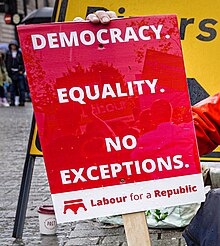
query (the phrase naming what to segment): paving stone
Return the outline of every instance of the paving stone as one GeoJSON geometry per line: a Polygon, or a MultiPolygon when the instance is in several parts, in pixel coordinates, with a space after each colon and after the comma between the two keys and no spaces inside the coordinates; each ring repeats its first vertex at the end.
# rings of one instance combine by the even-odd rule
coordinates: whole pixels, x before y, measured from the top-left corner
{"type": "Polygon", "coordinates": [[[120,245],[124,242],[126,241],[126,237],[125,234],[121,234],[123,235],[108,235],[103,239],[102,244],[104,244],[109,245],[114,243],[114,242],[120,245]]]}
{"type": "Polygon", "coordinates": [[[65,246],[78,246],[85,245],[83,246],[92,245],[100,245],[98,244],[99,238],[100,237],[77,237],[79,238],[75,238],[68,240],[70,241],[66,243],[65,246]]]}

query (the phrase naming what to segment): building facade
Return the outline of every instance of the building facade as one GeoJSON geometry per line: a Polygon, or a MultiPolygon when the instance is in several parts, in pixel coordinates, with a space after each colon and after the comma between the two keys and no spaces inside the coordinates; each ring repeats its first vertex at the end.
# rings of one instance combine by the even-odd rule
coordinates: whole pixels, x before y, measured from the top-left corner
{"type": "MultiPolygon", "coordinates": [[[[17,7],[18,13],[23,15],[23,16],[27,15],[33,11],[33,10],[44,7],[53,7],[55,3],[55,0],[16,0],[17,2],[17,7]]],[[[11,40],[16,39],[16,26],[11,24],[5,24],[5,20],[4,19],[5,13],[0,13],[0,43],[9,43],[11,40]]]]}

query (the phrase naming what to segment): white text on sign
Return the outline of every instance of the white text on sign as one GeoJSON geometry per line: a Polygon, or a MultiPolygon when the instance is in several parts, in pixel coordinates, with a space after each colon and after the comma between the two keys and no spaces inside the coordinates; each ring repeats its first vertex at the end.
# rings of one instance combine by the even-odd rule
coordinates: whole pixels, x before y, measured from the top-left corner
{"type": "MultiPolygon", "coordinates": [[[[156,78],[151,81],[149,80],[144,80],[130,81],[126,83],[126,88],[122,88],[122,87],[121,83],[117,83],[113,86],[110,84],[104,84],[101,86],[97,85],[89,86],[85,86],[84,88],[78,87],[72,87],[71,89],[63,88],[57,89],[59,103],[67,103],[71,100],[72,101],[78,102],[81,104],[86,104],[85,99],[93,100],[104,99],[110,97],[112,98],[121,97],[135,96],[135,93],[139,95],[143,95],[147,88],[150,94],[152,94],[156,93],[156,85],[158,81],[156,78]]],[[[159,91],[162,93],[166,90],[162,89],[159,91]]]]}
{"type": "MultiPolygon", "coordinates": [[[[88,46],[92,45],[97,41],[102,44],[116,43],[118,42],[122,43],[132,41],[138,42],[140,40],[149,41],[153,39],[161,39],[161,31],[164,25],[160,24],[156,26],[154,25],[145,26],[147,25],[141,26],[136,30],[132,27],[126,27],[123,35],[122,30],[118,28],[100,29],[95,33],[89,30],[84,30],[79,33],[77,31],[73,31],[68,33],[63,32],[55,33],[47,33],[47,35],[37,34],[32,34],[31,37],[32,41],[33,49],[36,50],[42,49],[46,47],[53,48],[57,48],[77,46],[84,45],[88,46]],[[147,31],[150,34],[146,34],[147,31]]],[[[164,37],[169,38],[167,35],[164,37]]]]}

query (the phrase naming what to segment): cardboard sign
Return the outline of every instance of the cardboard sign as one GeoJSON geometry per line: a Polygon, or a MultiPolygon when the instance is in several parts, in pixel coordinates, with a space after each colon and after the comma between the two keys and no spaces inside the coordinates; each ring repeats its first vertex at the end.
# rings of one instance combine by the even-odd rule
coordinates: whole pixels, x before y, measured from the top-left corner
{"type": "Polygon", "coordinates": [[[18,28],[38,129],[46,166],[49,183],[58,223],[111,215],[131,213],[153,208],[204,201],[203,184],[192,119],[176,16],[172,15],[163,16],[139,17],[112,21],[108,26],[85,23],[60,23],[22,26],[18,28]]]}

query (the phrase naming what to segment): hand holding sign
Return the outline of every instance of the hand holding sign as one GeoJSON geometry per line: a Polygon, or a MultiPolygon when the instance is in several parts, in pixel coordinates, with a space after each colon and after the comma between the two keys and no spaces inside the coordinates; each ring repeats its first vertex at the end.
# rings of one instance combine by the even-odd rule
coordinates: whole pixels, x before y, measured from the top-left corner
{"type": "MultiPolygon", "coordinates": [[[[110,19],[114,19],[118,17],[117,16],[115,12],[113,11],[105,11],[102,10],[98,11],[94,12],[96,13],[90,14],[86,17],[86,20],[87,20],[95,24],[101,23],[103,24],[107,24],[112,20],[110,19]]],[[[73,21],[78,22],[84,22],[85,20],[84,19],[80,17],[75,17],[73,21]]]]}

